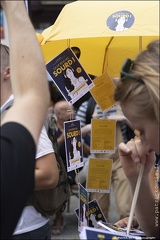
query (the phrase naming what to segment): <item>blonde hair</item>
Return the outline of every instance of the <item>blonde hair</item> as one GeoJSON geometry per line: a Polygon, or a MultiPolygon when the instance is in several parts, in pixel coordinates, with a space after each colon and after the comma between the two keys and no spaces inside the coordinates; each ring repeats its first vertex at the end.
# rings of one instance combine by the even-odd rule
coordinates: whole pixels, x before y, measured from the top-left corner
{"type": "Polygon", "coordinates": [[[159,62],[159,47],[160,41],[157,40],[150,43],[147,47],[147,49],[138,55],[134,62],[133,67],[129,72],[132,75],[143,80],[140,81],[126,77],[122,78],[115,90],[114,97],[115,101],[119,101],[121,105],[128,103],[132,103],[133,111],[137,117],[146,117],[151,119],[155,119],[159,123],[160,114],[159,87],[159,71],[160,67],[159,62]]]}

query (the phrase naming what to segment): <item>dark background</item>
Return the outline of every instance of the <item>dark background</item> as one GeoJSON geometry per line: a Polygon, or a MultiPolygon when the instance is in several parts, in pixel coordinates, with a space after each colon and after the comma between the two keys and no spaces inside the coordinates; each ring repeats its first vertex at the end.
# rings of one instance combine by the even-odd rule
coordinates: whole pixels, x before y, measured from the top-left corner
{"type": "Polygon", "coordinates": [[[35,1],[29,0],[28,3],[29,8],[29,12],[30,18],[35,28],[41,31],[46,28],[53,24],[58,16],[63,7],[67,4],[76,1],[74,0],[67,1],[63,0],[59,1],[58,0],[54,0],[46,1],[48,0],[39,1],[35,1]]]}

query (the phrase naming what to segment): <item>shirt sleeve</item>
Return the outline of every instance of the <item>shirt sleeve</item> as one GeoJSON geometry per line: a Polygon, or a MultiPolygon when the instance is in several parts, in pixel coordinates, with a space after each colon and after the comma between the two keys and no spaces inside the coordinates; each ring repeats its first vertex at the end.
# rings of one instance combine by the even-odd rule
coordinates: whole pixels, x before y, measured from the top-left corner
{"type": "Polygon", "coordinates": [[[1,210],[1,239],[10,239],[14,230],[16,226],[22,211],[26,203],[34,188],[34,177],[35,161],[36,147],[33,139],[31,135],[26,128],[19,124],[14,122],[9,122],[1,126],[1,210]]]}
{"type": "Polygon", "coordinates": [[[43,128],[42,128],[38,142],[37,148],[36,159],[37,159],[45,155],[50,153],[54,153],[54,151],[52,143],[49,138],[45,128],[43,125],[43,128]]]}

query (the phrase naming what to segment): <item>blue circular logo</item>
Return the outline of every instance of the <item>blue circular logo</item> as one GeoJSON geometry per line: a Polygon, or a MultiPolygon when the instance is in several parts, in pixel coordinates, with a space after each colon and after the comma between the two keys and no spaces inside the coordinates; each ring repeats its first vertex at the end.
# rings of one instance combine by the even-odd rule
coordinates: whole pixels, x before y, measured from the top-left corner
{"type": "Polygon", "coordinates": [[[134,16],[131,12],[124,10],[116,12],[109,16],[106,22],[106,24],[108,27],[110,29],[114,31],[124,31],[130,28],[133,24],[135,20],[134,16]]]}

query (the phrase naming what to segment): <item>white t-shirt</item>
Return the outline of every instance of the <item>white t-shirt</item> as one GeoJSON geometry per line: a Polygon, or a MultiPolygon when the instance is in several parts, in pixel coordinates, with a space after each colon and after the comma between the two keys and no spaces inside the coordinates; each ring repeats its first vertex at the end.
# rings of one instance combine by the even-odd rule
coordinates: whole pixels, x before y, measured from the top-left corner
{"type": "MultiPolygon", "coordinates": [[[[32,231],[37,229],[45,225],[49,220],[49,219],[41,215],[41,213],[37,212],[35,208],[32,206],[26,206],[23,210],[22,214],[17,225],[13,235],[16,235],[32,231]]],[[[48,137],[45,127],[43,127],[40,135],[39,140],[37,147],[36,159],[37,159],[47,154],[52,153],[54,152],[51,141],[50,140],[48,137]]]]}
{"type": "Polygon", "coordinates": [[[5,109],[13,104],[14,99],[13,94],[11,95],[10,96],[6,102],[1,106],[0,110],[1,114],[5,109]]]}

